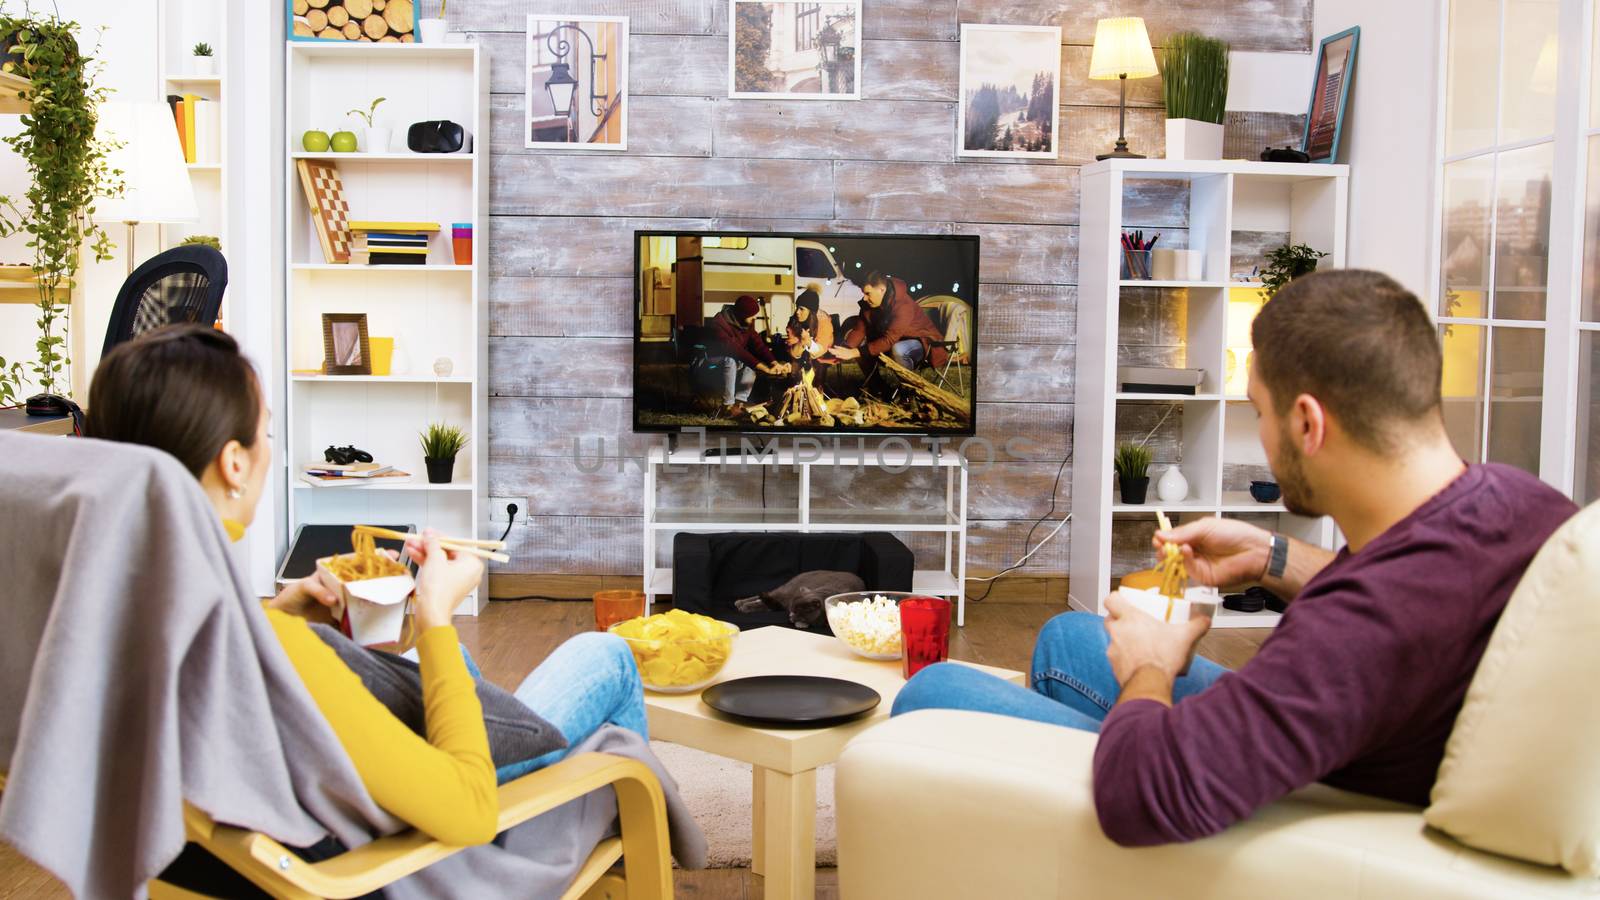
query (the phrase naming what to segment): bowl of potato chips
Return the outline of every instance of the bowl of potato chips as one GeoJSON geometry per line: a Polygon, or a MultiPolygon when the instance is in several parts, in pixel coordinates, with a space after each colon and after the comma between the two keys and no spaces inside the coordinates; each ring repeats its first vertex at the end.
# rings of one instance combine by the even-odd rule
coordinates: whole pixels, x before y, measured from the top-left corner
{"type": "Polygon", "coordinates": [[[664,613],[626,620],[610,627],[608,631],[626,641],[635,659],[645,688],[660,693],[688,693],[700,690],[713,682],[730,656],[739,628],[735,625],[705,616],[674,609],[664,613]]]}

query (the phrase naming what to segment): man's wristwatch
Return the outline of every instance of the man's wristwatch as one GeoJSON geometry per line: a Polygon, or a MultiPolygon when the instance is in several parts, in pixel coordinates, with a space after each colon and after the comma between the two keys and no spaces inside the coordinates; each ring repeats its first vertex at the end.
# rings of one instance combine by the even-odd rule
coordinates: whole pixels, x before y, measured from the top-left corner
{"type": "Polygon", "coordinates": [[[1269,536],[1269,554],[1264,576],[1280,578],[1286,573],[1289,547],[1289,540],[1282,535],[1274,533],[1269,536]]]}

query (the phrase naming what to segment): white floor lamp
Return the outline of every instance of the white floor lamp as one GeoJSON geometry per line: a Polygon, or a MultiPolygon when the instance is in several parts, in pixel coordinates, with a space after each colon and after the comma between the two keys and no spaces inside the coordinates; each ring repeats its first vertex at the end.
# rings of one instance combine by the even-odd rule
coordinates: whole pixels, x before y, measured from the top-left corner
{"type": "Polygon", "coordinates": [[[106,103],[99,108],[98,134],[120,145],[110,152],[108,162],[111,169],[120,170],[124,188],[122,196],[97,198],[94,221],[103,224],[123,223],[127,229],[126,251],[128,274],[132,274],[138,262],[135,247],[135,228],[142,223],[166,224],[198,221],[199,217],[192,186],[170,107],[159,101],[106,103]]]}

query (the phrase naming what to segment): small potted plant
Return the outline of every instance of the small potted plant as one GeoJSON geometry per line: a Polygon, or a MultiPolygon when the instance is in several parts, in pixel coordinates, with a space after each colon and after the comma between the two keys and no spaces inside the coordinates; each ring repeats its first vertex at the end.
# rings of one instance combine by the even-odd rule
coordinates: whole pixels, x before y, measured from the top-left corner
{"type": "Polygon", "coordinates": [[[192,245],[201,245],[208,246],[220,252],[222,249],[219,238],[213,235],[198,234],[189,236],[180,241],[179,246],[192,245]]]}
{"type": "Polygon", "coordinates": [[[437,17],[428,17],[420,18],[418,22],[418,37],[420,42],[424,44],[441,44],[445,42],[446,26],[445,13],[447,5],[447,0],[441,0],[437,17]]]}
{"type": "Polygon", "coordinates": [[[1223,152],[1223,122],[1228,89],[1229,47],[1226,42],[1191,32],[1174,34],[1168,41],[1161,70],[1167,115],[1165,156],[1170,159],[1201,160],[1220,160],[1223,152]]]}
{"type": "Polygon", "coordinates": [[[452,483],[454,460],[467,442],[467,437],[461,428],[434,422],[420,435],[429,483],[445,484],[452,483]]]}
{"type": "Polygon", "coordinates": [[[350,110],[348,114],[353,115],[363,120],[366,126],[366,153],[380,153],[387,152],[390,145],[391,129],[375,126],[375,113],[378,106],[386,100],[383,96],[375,99],[367,110],[357,109],[350,110]]]}
{"type": "Polygon", "coordinates": [[[1266,257],[1267,265],[1260,271],[1265,299],[1270,299],[1292,280],[1315,271],[1319,260],[1329,254],[1303,244],[1286,244],[1269,252],[1266,257]]]}
{"type": "Polygon", "coordinates": [[[1149,449],[1143,445],[1131,442],[1123,442],[1118,447],[1114,457],[1114,468],[1118,481],[1121,499],[1124,504],[1141,504],[1145,502],[1150,480],[1147,474],[1152,461],[1152,455],[1149,449]]]}
{"type": "Polygon", "coordinates": [[[216,60],[211,46],[205,42],[197,42],[192,49],[193,64],[195,75],[208,77],[216,75],[216,60]]]}

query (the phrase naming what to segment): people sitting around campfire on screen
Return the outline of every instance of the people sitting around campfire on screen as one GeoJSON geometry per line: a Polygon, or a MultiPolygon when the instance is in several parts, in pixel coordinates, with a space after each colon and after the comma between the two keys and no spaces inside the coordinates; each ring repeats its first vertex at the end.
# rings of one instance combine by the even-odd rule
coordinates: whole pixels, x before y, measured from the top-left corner
{"type": "Polygon", "coordinates": [[[875,272],[869,274],[862,288],[864,297],[860,304],[861,312],[842,325],[843,336],[831,354],[840,359],[858,358],[863,354],[872,359],[887,353],[897,363],[909,370],[914,370],[925,361],[936,368],[945,365],[948,353],[939,343],[945,337],[929,316],[911,296],[906,284],[902,279],[875,272]]]}
{"type": "Polygon", "coordinates": [[[779,362],[753,324],[760,311],[759,301],[751,295],[740,295],[734,303],[726,306],[708,322],[716,341],[724,374],[723,402],[725,415],[732,417],[741,415],[755,387],[757,373],[770,377],[781,377],[792,371],[792,364],[779,362]]]}
{"type": "Polygon", "coordinates": [[[815,290],[805,289],[798,298],[796,308],[786,328],[785,340],[790,354],[796,360],[807,354],[812,359],[819,358],[833,346],[835,336],[831,318],[819,312],[820,298],[815,290]]]}

